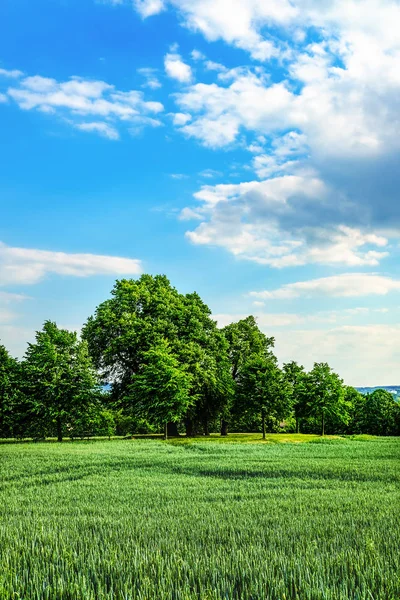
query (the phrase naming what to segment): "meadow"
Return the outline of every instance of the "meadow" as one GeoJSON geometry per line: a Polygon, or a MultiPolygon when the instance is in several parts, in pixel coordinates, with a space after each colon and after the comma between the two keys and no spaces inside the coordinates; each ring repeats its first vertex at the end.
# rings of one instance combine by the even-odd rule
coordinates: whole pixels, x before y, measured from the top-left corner
{"type": "Polygon", "coordinates": [[[217,444],[217,438],[167,441],[146,439],[0,445],[0,600],[30,600],[223,600],[398,600],[400,596],[400,439],[363,437],[322,439],[315,436],[268,436],[266,442],[260,442],[260,435],[235,435],[217,444]]]}

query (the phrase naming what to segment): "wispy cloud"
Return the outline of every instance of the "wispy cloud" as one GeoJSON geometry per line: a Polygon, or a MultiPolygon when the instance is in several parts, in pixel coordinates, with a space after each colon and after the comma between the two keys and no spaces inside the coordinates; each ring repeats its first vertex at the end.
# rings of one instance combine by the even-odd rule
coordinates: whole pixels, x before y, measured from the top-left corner
{"type": "Polygon", "coordinates": [[[358,297],[372,295],[386,295],[392,291],[400,291],[400,280],[386,276],[373,273],[344,273],[344,274],[292,283],[284,285],[274,290],[254,291],[250,292],[250,296],[261,300],[278,299],[290,299],[300,297],[326,296],[337,297],[358,297]]]}
{"type": "MultiPolygon", "coordinates": [[[[113,256],[90,254],[79,254],[13,247],[0,243],[0,284],[4,286],[12,284],[36,284],[50,274],[79,277],[85,277],[97,275],[136,275],[142,272],[141,260],[113,256]]],[[[9,297],[8,293],[4,298],[9,297]]]]}
{"type": "Polygon", "coordinates": [[[157,117],[163,110],[163,106],[159,101],[146,100],[142,92],[136,90],[122,91],[103,81],[89,80],[77,77],[61,82],[54,79],[37,75],[19,79],[17,84],[4,90],[4,96],[12,100],[23,110],[35,110],[60,117],[74,127],[83,131],[93,132],[109,139],[115,140],[119,138],[118,126],[124,126],[128,128],[137,127],[152,126],[161,124],[157,117]]]}

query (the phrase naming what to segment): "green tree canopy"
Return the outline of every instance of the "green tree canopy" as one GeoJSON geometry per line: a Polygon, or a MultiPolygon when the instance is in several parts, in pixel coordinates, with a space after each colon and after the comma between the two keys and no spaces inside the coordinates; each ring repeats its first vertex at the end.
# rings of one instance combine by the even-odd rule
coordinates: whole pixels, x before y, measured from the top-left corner
{"type": "Polygon", "coordinates": [[[392,394],[386,390],[382,389],[378,389],[365,397],[364,414],[362,424],[364,432],[376,435],[395,435],[400,433],[397,428],[398,424],[399,405],[394,399],[392,394]]]}
{"type": "Polygon", "coordinates": [[[167,341],[162,339],[158,344],[143,354],[143,362],[138,371],[133,377],[133,381],[129,387],[130,396],[135,399],[136,414],[143,418],[165,426],[165,437],[168,437],[168,423],[180,421],[187,412],[190,405],[196,399],[189,394],[191,382],[191,376],[182,369],[177,359],[171,350],[167,341]]]}
{"type": "Polygon", "coordinates": [[[327,416],[334,416],[344,422],[348,421],[348,405],[345,401],[344,396],[343,382],[327,363],[315,363],[313,368],[307,375],[304,380],[304,387],[303,392],[308,414],[319,419],[321,424],[321,434],[325,435],[325,426],[327,416]]]}
{"type": "Polygon", "coordinates": [[[25,389],[31,405],[31,412],[43,423],[55,423],[58,440],[62,441],[68,424],[83,413],[93,401],[98,393],[97,376],[90,359],[86,342],[78,340],[77,334],[57,327],[56,323],[49,321],[45,321],[42,331],[36,333],[36,342],[29,344],[23,363],[25,389]]]}
{"type": "Polygon", "coordinates": [[[303,366],[294,361],[292,361],[283,365],[283,371],[285,380],[289,386],[294,414],[296,421],[296,433],[300,433],[300,422],[301,418],[305,417],[307,412],[307,408],[304,391],[305,379],[305,371],[303,366]]]}
{"type": "Polygon", "coordinates": [[[96,365],[112,386],[113,397],[128,406],[135,407],[131,384],[135,376],[140,373],[149,357],[148,352],[159,347],[163,340],[168,342],[169,351],[177,360],[181,369],[192,374],[190,393],[193,399],[185,416],[188,430],[193,428],[193,419],[205,420],[224,409],[224,405],[229,401],[229,385],[223,385],[228,379],[229,368],[226,340],[210,316],[210,310],[196,292],[184,295],[177,292],[164,275],[143,275],[137,280],[125,280],[117,281],[112,291],[112,297],[99,305],[94,316],[89,318],[83,330],[83,336],[87,341],[96,365]]]}
{"type": "Polygon", "coordinates": [[[12,358],[4,346],[0,344],[0,437],[8,437],[13,435],[16,405],[19,393],[19,366],[17,360],[12,358]]]}
{"type": "MultiPolygon", "coordinates": [[[[236,385],[239,380],[242,373],[246,368],[249,361],[257,357],[264,361],[276,360],[272,352],[274,341],[274,337],[268,337],[260,330],[253,315],[228,325],[222,330],[228,344],[228,353],[231,370],[231,375],[236,385]]],[[[232,396],[232,402],[229,410],[228,404],[221,423],[221,435],[226,435],[228,430],[228,422],[232,414],[240,420],[242,405],[242,401],[240,395],[237,390],[232,396]]]]}
{"type": "Polygon", "coordinates": [[[258,413],[261,417],[262,421],[263,439],[265,439],[266,431],[266,417],[280,420],[287,416],[290,410],[291,402],[290,389],[284,377],[282,372],[278,367],[275,360],[257,355],[253,355],[253,357],[249,358],[241,370],[237,383],[237,392],[238,404],[242,413],[249,412],[258,413]]]}

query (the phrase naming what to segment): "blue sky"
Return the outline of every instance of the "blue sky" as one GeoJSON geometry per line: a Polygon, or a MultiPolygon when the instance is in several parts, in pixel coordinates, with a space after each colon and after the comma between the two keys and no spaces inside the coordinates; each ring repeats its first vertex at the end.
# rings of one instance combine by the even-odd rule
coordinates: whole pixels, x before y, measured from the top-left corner
{"type": "Polygon", "coordinates": [[[45,318],[78,330],[97,305],[108,296],[116,277],[137,277],[141,272],[166,273],[179,291],[199,291],[221,325],[255,313],[262,330],[276,338],[276,352],[280,361],[297,360],[309,368],[314,361],[328,361],[351,385],[388,385],[398,383],[400,292],[399,244],[400,222],[400,124],[397,107],[400,90],[400,3],[396,0],[136,0],[3,0],[0,6],[0,201],[0,340],[19,357],[45,318]]]}

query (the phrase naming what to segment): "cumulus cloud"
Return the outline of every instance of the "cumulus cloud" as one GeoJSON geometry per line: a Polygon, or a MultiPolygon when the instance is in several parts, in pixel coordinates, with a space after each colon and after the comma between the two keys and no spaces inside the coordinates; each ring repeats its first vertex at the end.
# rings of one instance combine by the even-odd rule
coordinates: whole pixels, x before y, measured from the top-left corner
{"type": "Polygon", "coordinates": [[[37,75],[22,78],[18,80],[18,84],[7,88],[5,92],[6,97],[11,99],[23,110],[35,110],[45,113],[57,115],[76,128],[97,133],[102,136],[113,140],[118,139],[119,135],[117,125],[124,124],[129,127],[138,126],[160,124],[159,120],[153,117],[163,111],[163,106],[160,102],[145,100],[142,92],[136,90],[122,91],[103,81],[96,81],[75,77],[63,82],[59,82],[54,79],[37,75]]]}
{"type": "Polygon", "coordinates": [[[343,274],[287,284],[274,290],[256,291],[250,292],[250,296],[261,300],[278,299],[290,299],[300,297],[328,296],[333,297],[358,297],[372,295],[378,295],[380,296],[387,295],[390,291],[400,291],[400,280],[394,279],[390,277],[373,273],[345,273],[343,274]]]}
{"type": "Polygon", "coordinates": [[[36,284],[50,274],[55,274],[67,276],[84,277],[99,275],[136,275],[141,273],[142,269],[140,260],[113,256],[89,254],[79,254],[13,247],[0,243],[0,282],[2,286],[13,284],[36,284]]]}
{"type": "MultiPolygon", "coordinates": [[[[205,185],[194,195],[201,205],[194,208],[195,214],[203,220],[195,229],[187,232],[188,239],[195,244],[224,247],[236,257],[279,268],[310,263],[348,266],[377,265],[386,255],[387,238],[370,231],[343,225],[351,209],[358,210],[344,200],[340,201],[319,177],[292,175],[258,181],[253,181],[236,184],[205,185]]],[[[184,211],[185,219],[191,212],[184,211]]]]}
{"type": "Polygon", "coordinates": [[[187,83],[191,81],[192,77],[192,71],[190,65],[186,64],[182,59],[180,55],[176,53],[168,53],[164,59],[164,63],[165,69],[167,76],[178,81],[182,83],[187,83]]]}

